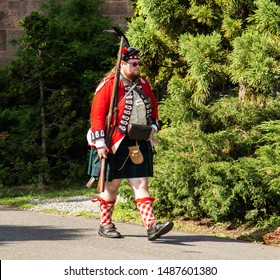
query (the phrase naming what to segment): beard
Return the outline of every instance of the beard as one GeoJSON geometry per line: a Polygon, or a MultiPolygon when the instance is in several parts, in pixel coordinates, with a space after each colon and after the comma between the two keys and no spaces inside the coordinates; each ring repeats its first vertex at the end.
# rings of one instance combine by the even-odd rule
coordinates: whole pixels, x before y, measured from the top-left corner
{"type": "Polygon", "coordinates": [[[140,76],[140,70],[138,69],[134,69],[136,70],[126,75],[127,77],[128,78],[133,81],[139,78],[140,76]]]}

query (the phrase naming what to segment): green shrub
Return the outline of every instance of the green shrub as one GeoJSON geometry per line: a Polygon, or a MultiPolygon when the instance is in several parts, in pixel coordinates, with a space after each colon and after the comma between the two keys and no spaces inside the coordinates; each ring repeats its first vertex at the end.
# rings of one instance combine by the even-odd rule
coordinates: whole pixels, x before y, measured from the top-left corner
{"type": "Polygon", "coordinates": [[[209,217],[217,221],[247,222],[254,223],[264,219],[269,220],[272,216],[280,214],[280,169],[279,165],[280,159],[280,121],[279,100],[275,99],[268,100],[266,108],[261,108],[255,104],[241,106],[234,98],[225,98],[210,106],[202,108],[204,114],[200,114],[201,110],[197,108],[196,119],[174,127],[164,127],[158,135],[161,144],[156,148],[157,153],[155,159],[155,174],[151,182],[152,189],[157,198],[155,206],[161,216],[183,216],[189,218],[196,218],[209,217]]]}

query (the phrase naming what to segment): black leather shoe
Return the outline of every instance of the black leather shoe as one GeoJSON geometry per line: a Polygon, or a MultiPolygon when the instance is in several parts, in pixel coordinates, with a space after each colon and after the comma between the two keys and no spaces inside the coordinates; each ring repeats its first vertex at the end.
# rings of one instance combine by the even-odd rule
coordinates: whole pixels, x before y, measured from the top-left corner
{"type": "Polygon", "coordinates": [[[98,232],[99,236],[100,235],[107,238],[120,238],[121,236],[121,235],[117,230],[116,232],[116,228],[114,224],[112,222],[111,224],[105,225],[103,227],[101,224],[98,232]]]}
{"type": "Polygon", "coordinates": [[[155,240],[161,236],[167,233],[172,229],[174,225],[173,222],[169,221],[164,224],[158,223],[157,222],[153,223],[149,229],[147,230],[148,240],[151,241],[155,240]]]}

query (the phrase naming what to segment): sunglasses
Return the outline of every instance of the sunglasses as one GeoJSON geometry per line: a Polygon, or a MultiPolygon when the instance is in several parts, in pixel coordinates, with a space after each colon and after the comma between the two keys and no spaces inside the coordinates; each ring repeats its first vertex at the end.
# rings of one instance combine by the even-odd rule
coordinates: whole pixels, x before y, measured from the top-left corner
{"type": "Polygon", "coordinates": [[[140,66],[143,64],[140,62],[135,62],[131,63],[127,62],[125,63],[132,65],[133,67],[140,66]]]}

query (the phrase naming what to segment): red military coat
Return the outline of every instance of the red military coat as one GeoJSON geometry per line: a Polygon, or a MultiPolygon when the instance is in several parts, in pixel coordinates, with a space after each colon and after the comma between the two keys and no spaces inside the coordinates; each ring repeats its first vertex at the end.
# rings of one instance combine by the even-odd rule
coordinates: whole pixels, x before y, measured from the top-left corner
{"type": "MultiPolygon", "coordinates": [[[[93,142],[98,139],[105,137],[106,115],[107,116],[110,105],[111,98],[113,90],[114,80],[114,76],[103,81],[98,87],[95,93],[92,104],[90,117],[91,121],[92,140],[93,142]]],[[[125,88],[124,84],[120,79],[119,83],[118,98],[118,111],[117,124],[113,132],[111,142],[109,146],[110,153],[115,153],[119,145],[126,134],[126,128],[120,124],[124,119],[123,117],[126,113],[128,107],[132,107],[127,105],[125,95],[125,88]]],[[[147,113],[150,117],[151,124],[158,126],[158,107],[156,99],[152,91],[151,87],[149,83],[144,77],[140,77],[138,81],[146,95],[150,100],[150,109],[147,109],[147,113]]],[[[114,119],[112,118],[111,126],[114,123],[114,119]]]]}

